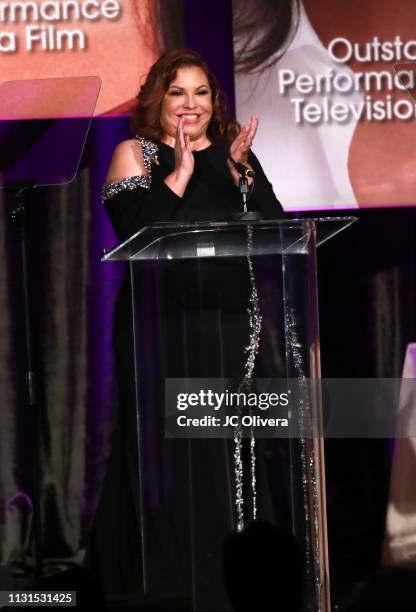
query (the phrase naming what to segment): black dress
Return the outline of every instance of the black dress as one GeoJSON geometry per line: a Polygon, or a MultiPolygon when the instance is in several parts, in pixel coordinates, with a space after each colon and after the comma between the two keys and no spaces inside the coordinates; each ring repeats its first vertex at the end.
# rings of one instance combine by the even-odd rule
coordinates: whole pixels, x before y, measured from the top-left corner
{"type": "MultiPolygon", "coordinates": [[[[244,364],[244,346],[247,342],[249,332],[247,311],[248,277],[246,261],[206,261],[202,263],[190,261],[166,265],[164,282],[170,307],[169,336],[172,357],[166,367],[165,375],[173,377],[192,377],[242,376],[244,364]],[[187,314],[187,339],[177,324],[176,313],[185,309],[187,314]],[[194,344],[189,351],[194,357],[185,364],[179,348],[184,342],[194,344]],[[203,281],[196,287],[189,281],[198,265],[198,278],[203,281]],[[221,360],[217,355],[221,343],[221,360]],[[218,326],[218,312],[222,323],[218,326]]],[[[88,565],[94,570],[106,594],[139,593],[142,589],[138,480],[135,393],[133,355],[133,337],[131,321],[131,294],[128,275],[116,303],[113,337],[119,388],[119,403],[108,467],[87,553],[88,565]]],[[[195,170],[182,199],[164,183],[164,178],[174,170],[174,149],[164,144],[158,145],[158,151],[153,150],[151,142],[140,140],[152,178],[150,188],[139,179],[113,185],[113,191],[105,203],[110,219],[121,242],[143,227],[157,221],[197,221],[230,220],[242,207],[241,196],[232,179],[227,164],[227,148],[222,145],[213,145],[195,153],[195,170]]],[[[255,183],[248,208],[260,211],[265,219],[283,218],[283,211],[256,157],[250,152],[249,161],[255,172],[255,183]]],[[[210,479],[209,470],[200,477],[210,479]]]]}

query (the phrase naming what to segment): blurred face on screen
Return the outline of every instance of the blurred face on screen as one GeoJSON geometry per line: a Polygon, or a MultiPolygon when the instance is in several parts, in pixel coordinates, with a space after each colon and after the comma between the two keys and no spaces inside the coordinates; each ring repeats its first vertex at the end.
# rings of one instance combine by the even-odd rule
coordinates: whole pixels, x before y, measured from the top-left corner
{"type": "Polygon", "coordinates": [[[212,95],[207,76],[201,68],[194,66],[178,68],[175,79],[171,82],[162,102],[160,122],[169,143],[175,140],[178,123],[182,116],[184,119],[184,133],[188,135],[193,142],[205,139],[207,130],[213,112],[212,95]]]}
{"type": "Polygon", "coordinates": [[[97,114],[108,112],[136,97],[138,79],[145,76],[150,66],[157,58],[159,51],[154,24],[154,0],[99,0],[47,3],[42,0],[34,0],[29,3],[3,3],[0,12],[0,84],[7,80],[79,76],[99,76],[102,80],[102,87],[96,110],[97,114]]]}
{"type": "MultiPolygon", "coordinates": [[[[416,202],[416,148],[416,122],[413,117],[408,120],[364,121],[358,122],[350,145],[348,169],[353,189],[360,206],[390,205],[416,202]]],[[[304,0],[304,5],[312,25],[325,47],[336,37],[342,37],[359,45],[359,51],[362,57],[370,53],[369,48],[375,36],[381,41],[395,41],[399,33],[402,41],[415,41],[416,5],[415,0],[400,0],[400,11],[395,0],[361,0],[352,7],[343,0],[304,0]]],[[[393,64],[398,60],[386,61],[358,61],[354,56],[346,63],[356,73],[384,70],[394,74],[393,64]]],[[[390,91],[383,89],[378,91],[373,88],[370,95],[373,101],[382,100],[389,93],[393,104],[402,101],[412,101],[407,91],[395,89],[390,91]]]]}

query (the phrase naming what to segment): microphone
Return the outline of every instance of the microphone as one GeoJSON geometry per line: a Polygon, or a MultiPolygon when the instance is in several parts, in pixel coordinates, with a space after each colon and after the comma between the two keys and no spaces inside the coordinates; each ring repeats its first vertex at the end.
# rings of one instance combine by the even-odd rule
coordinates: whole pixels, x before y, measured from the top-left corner
{"type": "MultiPolygon", "coordinates": [[[[252,178],[253,180],[251,187],[251,191],[254,185],[255,173],[251,168],[241,163],[237,162],[228,154],[228,158],[235,168],[240,175],[239,179],[239,183],[238,187],[243,200],[243,215],[248,215],[247,201],[251,194],[250,189],[248,182],[248,178],[252,178]]],[[[239,213],[239,218],[241,217],[241,213],[239,213]]]]}
{"type": "Polygon", "coordinates": [[[246,179],[249,178],[254,178],[255,174],[253,170],[247,166],[238,162],[236,162],[231,156],[227,156],[237,171],[240,175],[242,177],[246,179]]]}

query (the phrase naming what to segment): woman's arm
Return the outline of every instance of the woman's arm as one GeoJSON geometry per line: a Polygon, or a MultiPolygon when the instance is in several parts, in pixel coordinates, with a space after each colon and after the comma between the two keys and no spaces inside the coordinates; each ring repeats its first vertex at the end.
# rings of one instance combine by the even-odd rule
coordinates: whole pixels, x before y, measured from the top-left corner
{"type": "Polygon", "coordinates": [[[152,180],[151,171],[152,165],[157,164],[157,148],[149,141],[138,142],[137,138],[120,143],[115,150],[110,165],[103,191],[103,198],[105,206],[115,232],[120,240],[125,240],[144,226],[157,221],[169,221],[182,201],[182,198],[178,195],[163,181],[156,182],[152,180]]]}
{"type": "Polygon", "coordinates": [[[111,161],[103,191],[103,197],[106,209],[116,233],[120,240],[125,240],[144,226],[159,221],[168,221],[172,219],[176,211],[181,206],[184,193],[194,170],[194,159],[190,147],[189,139],[183,135],[183,121],[179,121],[175,147],[175,169],[162,181],[152,181],[151,171],[153,166],[158,163],[156,145],[144,139],[125,140],[116,147],[111,161]]]}
{"type": "Polygon", "coordinates": [[[248,163],[255,173],[254,183],[252,188],[253,190],[248,202],[248,208],[257,210],[262,213],[265,219],[273,219],[284,218],[285,214],[282,205],[274,193],[272,184],[268,180],[258,159],[251,150],[248,157],[248,163]]]}

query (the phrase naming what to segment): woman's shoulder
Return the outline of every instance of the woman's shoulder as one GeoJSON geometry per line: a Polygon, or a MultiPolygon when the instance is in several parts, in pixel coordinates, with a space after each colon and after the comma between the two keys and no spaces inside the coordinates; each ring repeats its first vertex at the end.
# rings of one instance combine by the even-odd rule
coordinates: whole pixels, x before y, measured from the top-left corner
{"type": "Polygon", "coordinates": [[[136,135],[135,137],[121,142],[115,147],[108,172],[106,182],[131,175],[135,173],[140,174],[148,173],[151,169],[151,165],[159,163],[158,157],[159,149],[158,145],[152,141],[136,135]]]}
{"type": "Polygon", "coordinates": [[[140,173],[148,172],[153,163],[158,163],[158,159],[159,147],[152,141],[136,135],[135,137],[121,142],[115,147],[107,176],[107,181],[124,176],[130,175],[133,170],[141,171],[140,173]]]}
{"type": "Polygon", "coordinates": [[[102,194],[104,200],[108,199],[124,189],[133,189],[136,187],[150,188],[151,182],[151,165],[159,163],[158,154],[158,146],[154,142],[139,136],[135,136],[134,138],[122,141],[116,147],[113,153],[102,194]]]}

